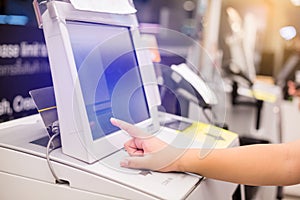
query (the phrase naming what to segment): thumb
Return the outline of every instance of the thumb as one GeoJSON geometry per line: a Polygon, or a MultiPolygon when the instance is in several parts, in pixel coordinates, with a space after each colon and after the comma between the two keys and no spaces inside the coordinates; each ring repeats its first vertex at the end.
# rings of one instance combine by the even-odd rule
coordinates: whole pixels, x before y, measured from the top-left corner
{"type": "Polygon", "coordinates": [[[121,167],[136,169],[143,169],[154,170],[152,169],[151,168],[151,167],[149,163],[149,158],[148,160],[147,156],[142,156],[144,157],[140,156],[142,157],[128,157],[121,161],[120,164],[121,167]]]}
{"type": "Polygon", "coordinates": [[[176,161],[183,155],[184,151],[184,150],[171,147],[168,146],[160,151],[159,152],[147,154],[143,156],[136,156],[128,157],[123,160],[120,162],[120,166],[123,167],[137,169],[145,169],[149,170],[166,172],[169,171],[176,171],[176,161]]]}

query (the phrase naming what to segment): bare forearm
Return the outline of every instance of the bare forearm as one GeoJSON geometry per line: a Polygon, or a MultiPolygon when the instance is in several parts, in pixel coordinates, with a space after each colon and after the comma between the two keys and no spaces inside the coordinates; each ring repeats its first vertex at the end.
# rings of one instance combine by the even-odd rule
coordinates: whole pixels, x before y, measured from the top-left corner
{"type": "Polygon", "coordinates": [[[290,151],[291,147],[286,144],[274,144],[270,145],[255,145],[224,149],[213,149],[204,156],[203,150],[195,149],[188,150],[180,160],[180,164],[181,170],[197,173],[207,177],[238,183],[252,185],[286,185],[298,183],[300,182],[300,163],[295,161],[294,156],[300,157],[295,151],[290,151]]]}

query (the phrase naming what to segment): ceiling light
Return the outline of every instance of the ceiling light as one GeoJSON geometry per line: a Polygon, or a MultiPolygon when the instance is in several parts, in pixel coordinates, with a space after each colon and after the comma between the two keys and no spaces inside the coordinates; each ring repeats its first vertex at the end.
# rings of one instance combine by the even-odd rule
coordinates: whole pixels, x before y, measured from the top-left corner
{"type": "Polygon", "coordinates": [[[289,40],[293,39],[296,35],[296,31],[295,27],[291,26],[284,26],[286,27],[281,28],[279,32],[280,32],[281,37],[285,39],[285,40],[289,40]]]}
{"type": "Polygon", "coordinates": [[[291,1],[293,5],[298,6],[300,6],[300,0],[289,0],[291,1]]]}

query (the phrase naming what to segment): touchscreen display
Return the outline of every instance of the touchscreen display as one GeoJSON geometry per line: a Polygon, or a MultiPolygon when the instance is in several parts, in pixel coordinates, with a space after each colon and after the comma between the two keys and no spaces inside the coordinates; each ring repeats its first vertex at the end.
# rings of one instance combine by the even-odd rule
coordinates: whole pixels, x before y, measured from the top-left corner
{"type": "Polygon", "coordinates": [[[95,140],[111,133],[119,129],[110,124],[109,118],[113,117],[121,119],[131,123],[137,123],[145,120],[150,117],[144,89],[142,83],[134,46],[132,41],[132,37],[128,27],[114,26],[94,23],[90,23],[74,21],[67,21],[67,27],[73,52],[78,74],[78,79],[75,83],[80,85],[93,138],[95,140]]]}

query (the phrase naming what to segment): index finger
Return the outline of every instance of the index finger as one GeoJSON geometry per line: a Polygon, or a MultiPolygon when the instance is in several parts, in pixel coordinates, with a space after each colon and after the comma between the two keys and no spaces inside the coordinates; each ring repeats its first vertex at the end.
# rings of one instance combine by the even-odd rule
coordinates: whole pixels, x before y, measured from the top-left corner
{"type": "Polygon", "coordinates": [[[152,135],[143,131],[139,128],[133,125],[122,120],[117,119],[113,118],[110,119],[110,120],[113,125],[118,127],[126,132],[131,136],[137,138],[147,138],[152,135]]]}

